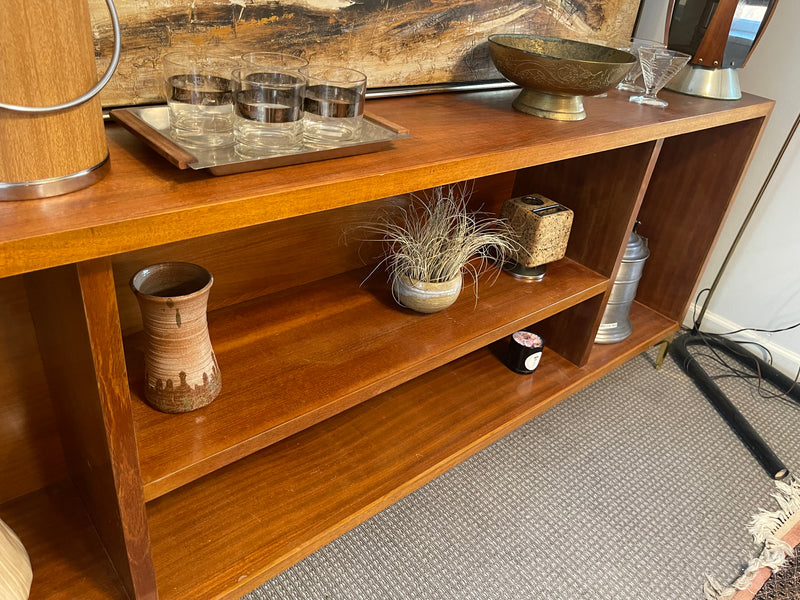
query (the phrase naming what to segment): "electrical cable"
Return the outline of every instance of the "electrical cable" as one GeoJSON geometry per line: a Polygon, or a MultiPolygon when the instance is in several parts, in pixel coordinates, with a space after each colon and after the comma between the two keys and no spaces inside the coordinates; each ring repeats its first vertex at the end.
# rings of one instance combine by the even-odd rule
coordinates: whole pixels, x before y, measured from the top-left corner
{"type": "Polygon", "coordinates": [[[800,327],[800,322],[793,324],[793,325],[781,328],[775,329],[765,329],[748,327],[728,332],[720,333],[717,335],[734,335],[742,332],[749,331],[767,333],[776,333],[788,331],[796,328],[800,327]]]}
{"type": "MultiPolygon", "coordinates": [[[[800,367],[791,386],[786,390],[780,390],[776,393],[768,393],[762,390],[763,380],[758,362],[754,362],[755,374],[739,369],[732,365],[713,348],[707,342],[704,336],[709,334],[698,329],[693,332],[704,341],[709,354],[695,352],[695,356],[703,356],[707,358],[711,358],[717,363],[730,371],[731,376],[740,378],[749,385],[755,387],[760,398],[767,399],[779,398],[788,400],[791,405],[795,403],[788,396],[800,381],[800,367]],[[753,383],[750,379],[755,379],[757,383],[753,383]]],[[[771,333],[789,330],[798,327],[800,323],[791,326],[777,329],[743,328],[734,331],[712,334],[719,336],[728,336],[747,331],[753,331],[771,333]]],[[[773,357],[771,351],[764,345],[752,340],[731,340],[740,346],[749,345],[758,347],[766,356],[769,364],[773,364],[773,357]]],[[[703,293],[709,292],[711,288],[704,288],[697,293],[693,313],[693,323],[697,305],[703,293]]]]}
{"type": "MultiPolygon", "coordinates": [[[[774,479],[782,479],[788,475],[788,470],[747,420],[706,372],[690,351],[691,346],[704,345],[719,362],[740,380],[752,385],[751,379],[756,379],[757,394],[762,397],[778,397],[786,401],[791,397],[800,406],[800,388],[797,384],[800,379],[800,368],[794,382],[772,366],[772,356],[765,347],[770,359],[769,363],[744,348],[741,343],[732,341],[721,335],[701,332],[700,326],[711,299],[734,252],[738,245],[800,123],[800,112],[785,140],[719,269],[711,287],[698,293],[693,312],[693,326],[689,334],[677,338],[670,346],[670,354],[704,394],[712,405],[745,445],[766,472],[774,479]],[[755,375],[733,367],[717,353],[718,348],[747,368],[754,368],[755,375]],[[777,394],[767,395],[761,388],[764,378],[781,391],[777,394]],[[696,307],[702,293],[707,293],[699,315],[696,315],[696,307]]],[[[731,335],[745,331],[771,331],[758,328],[743,328],[724,335],[731,335]]],[[[785,331],[800,326],[799,324],[773,331],[785,331]]]]}

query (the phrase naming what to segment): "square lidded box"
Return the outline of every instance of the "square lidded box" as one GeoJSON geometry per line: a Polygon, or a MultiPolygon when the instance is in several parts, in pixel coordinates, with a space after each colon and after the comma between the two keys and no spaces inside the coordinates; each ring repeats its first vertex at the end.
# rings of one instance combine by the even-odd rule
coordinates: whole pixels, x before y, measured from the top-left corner
{"type": "Polygon", "coordinates": [[[506,220],[518,235],[523,250],[517,253],[516,262],[525,267],[534,267],[562,259],[565,255],[574,214],[570,209],[539,194],[531,194],[509,199],[503,204],[500,217],[506,220]]]}

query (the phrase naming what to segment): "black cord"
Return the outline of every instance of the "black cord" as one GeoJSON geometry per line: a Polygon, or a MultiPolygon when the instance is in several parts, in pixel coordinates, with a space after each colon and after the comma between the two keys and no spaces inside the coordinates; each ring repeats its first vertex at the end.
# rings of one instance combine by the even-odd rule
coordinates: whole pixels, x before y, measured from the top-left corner
{"type": "MultiPolygon", "coordinates": [[[[733,335],[747,331],[766,333],[777,333],[791,330],[800,327],[800,321],[794,324],[786,327],[775,329],[767,329],[748,327],[722,333],[717,333],[716,335],[724,336],[733,335]]],[[[696,315],[697,307],[700,302],[700,298],[703,293],[710,292],[710,288],[704,288],[698,292],[693,308],[693,315],[692,322],[696,325],[694,330],[699,332],[699,324],[696,320],[696,315]]],[[[755,342],[738,342],[741,343],[750,343],[759,345],[755,342]]]]}
{"type": "Polygon", "coordinates": [[[743,328],[729,332],[721,333],[717,335],[732,335],[740,333],[746,331],[761,332],[766,333],[776,333],[791,330],[800,327],[800,322],[791,325],[783,328],[773,329],[749,328],[743,328]]]}
{"type": "MultiPolygon", "coordinates": [[[[780,390],[776,393],[768,393],[762,388],[763,380],[758,362],[754,361],[755,373],[737,367],[732,364],[713,347],[707,341],[707,335],[728,336],[747,331],[770,333],[775,333],[797,328],[800,323],[784,328],[770,330],[759,328],[743,328],[729,332],[713,334],[699,330],[699,325],[695,318],[697,307],[703,294],[710,292],[710,288],[704,288],[697,293],[693,309],[693,326],[691,333],[698,336],[703,342],[706,352],[693,352],[695,356],[712,360],[729,371],[729,375],[720,375],[716,377],[736,377],[748,385],[755,387],[756,391],[760,397],[765,399],[778,398],[784,399],[795,407],[799,405],[787,395],[797,386],[800,379],[800,367],[791,386],[785,391],[780,390]]],[[[757,342],[748,340],[731,340],[740,345],[752,345],[760,349],[767,357],[766,362],[773,365],[773,356],[769,349],[757,342]]]]}
{"type": "MultiPolygon", "coordinates": [[[[768,393],[762,387],[764,381],[757,361],[753,361],[756,373],[742,370],[729,363],[715,348],[708,343],[707,338],[709,334],[698,331],[693,331],[694,334],[699,336],[708,352],[695,352],[694,355],[711,359],[729,371],[730,371],[730,377],[736,377],[748,385],[755,387],[757,394],[763,399],[770,399],[777,398],[784,399],[793,406],[797,407],[798,405],[794,400],[789,398],[788,395],[798,384],[800,380],[800,367],[797,374],[788,390],[780,390],[776,393],[768,393]]],[[[743,341],[735,341],[739,344],[750,344],[755,345],[763,349],[769,357],[770,365],[772,361],[772,356],[768,349],[762,345],[755,342],[743,341]]],[[[751,358],[747,355],[741,355],[745,358],[751,358]]]]}
{"type": "Polygon", "coordinates": [[[698,292],[693,308],[692,320],[693,326],[693,332],[698,332],[700,324],[697,319],[697,308],[700,303],[700,298],[703,293],[710,293],[711,289],[709,288],[704,288],[698,292]]]}

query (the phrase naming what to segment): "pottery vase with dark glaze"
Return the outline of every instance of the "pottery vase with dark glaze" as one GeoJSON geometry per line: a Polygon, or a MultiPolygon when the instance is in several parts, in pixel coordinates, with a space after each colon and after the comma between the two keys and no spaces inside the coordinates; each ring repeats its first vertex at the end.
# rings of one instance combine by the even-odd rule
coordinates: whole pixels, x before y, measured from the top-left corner
{"type": "Polygon", "coordinates": [[[141,312],[145,339],[145,398],[154,408],[167,413],[189,412],[205,406],[214,400],[221,390],[220,373],[209,335],[206,316],[208,299],[213,280],[212,275],[201,266],[189,263],[169,262],[149,266],[136,273],[131,280],[131,286],[137,298],[141,312]]]}

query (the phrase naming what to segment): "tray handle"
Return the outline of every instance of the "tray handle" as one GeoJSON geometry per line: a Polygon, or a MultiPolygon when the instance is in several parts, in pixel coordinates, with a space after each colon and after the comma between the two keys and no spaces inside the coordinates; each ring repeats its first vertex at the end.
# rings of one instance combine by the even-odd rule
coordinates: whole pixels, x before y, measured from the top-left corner
{"type": "Polygon", "coordinates": [[[197,160],[195,156],[176,144],[170,139],[145,123],[127,109],[116,109],[109,112],[110,116],[153,148],[159,154],[180,169],[188,169],[189,165],[197,160]]]}
{"type": "Polygon", "coordinates": [[[392,131],[397,134],[409,134],[408,128],[390,121],[384,118],[368,112],[364,112],[364,117],[392,131]]]}

